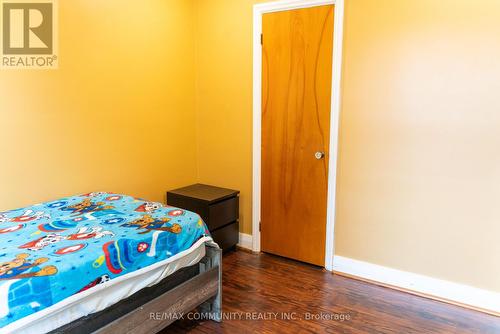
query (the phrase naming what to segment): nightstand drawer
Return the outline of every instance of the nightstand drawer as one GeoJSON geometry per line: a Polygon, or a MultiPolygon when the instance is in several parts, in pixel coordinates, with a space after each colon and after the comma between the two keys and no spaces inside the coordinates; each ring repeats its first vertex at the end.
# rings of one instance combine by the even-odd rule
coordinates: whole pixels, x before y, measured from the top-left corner
{"type": "Polygon", "coordinates": [[[225,251],[233,247],[238,243],[239,235],[239,222],[235,222],[211,232],[212,237],[215,242],[219,245],[219,247],[225,251]]]}
{"type": "Polygon", "coordinates": [[[234,197],[209,206],[209,212],[207,224],[210,230],[214,230],[221,226],[225,225],[231,222],[238,220],[239,204],[239,197],[234,197]]]}

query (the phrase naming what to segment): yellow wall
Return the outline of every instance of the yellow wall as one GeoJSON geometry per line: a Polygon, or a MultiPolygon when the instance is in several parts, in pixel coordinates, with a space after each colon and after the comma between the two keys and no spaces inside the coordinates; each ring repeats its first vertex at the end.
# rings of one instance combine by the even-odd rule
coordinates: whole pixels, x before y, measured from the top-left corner
{"type": "Polygon", "coordinates": [[[500,204],[500,98],[500,43],[500,1],[408,0],[349,0],[346,5],[343,96],[336,236],[336,252],[344,256],[492,290],[500,292],[500,204]]]}
{"type": "MultiPolygon", "coordinates": [[[[347,0],[345,18],[345,53],[336,240],[336,254],[500,292],[500,267],[498,263],[500,226],[500,187],[499,131],[500,53],[500,2],[491,0],[477,2],[449,0],[347,0]]],[[[251,234],[252,69],[252,6],[257,0],[199,0],[197,8],[197,93],[199,176],[201,181],[242,189],[242,231],[251,234]]]]}
{"type": "Polygon", "coordinates": [[[200,182],[219,185],[240,190],[240,231],[251,234],[252,228],[251,212],[252,180],[252,18],[253,4],[265,1],[241,0],[197,0],[196,38],[197,84],[198,149],[198,176],[200,182]]]}
{"type": "Polygon", "coordinates": [[[72,194],[97,190],[107,190],[131,194],[162,202],[165,190],[196,181],[196,151],[194,91],[194,1],[185,0],[110,0],[102,1],[72,0],[60,2],[60,69],[51,71],[0,71],[0,211],[72,194]]]}

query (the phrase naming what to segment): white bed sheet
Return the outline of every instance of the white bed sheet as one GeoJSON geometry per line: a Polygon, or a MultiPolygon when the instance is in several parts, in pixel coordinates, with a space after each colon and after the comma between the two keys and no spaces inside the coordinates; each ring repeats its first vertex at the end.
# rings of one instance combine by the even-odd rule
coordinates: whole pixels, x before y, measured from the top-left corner
{"type": "Polygon", "coordinates": [[[204,237],[199,240],[190,248],[170,258],[126,275],[114,279],[72,296],[47,308],[12,323],[0,329],[0,333],[10,333],[37,334],[49,332],[84,316],[101,311],[110,306],[146,287],[153,286],[178,270],[198,263],[205,255],[205,243],[213,243],[211,237],[204,237]]]}

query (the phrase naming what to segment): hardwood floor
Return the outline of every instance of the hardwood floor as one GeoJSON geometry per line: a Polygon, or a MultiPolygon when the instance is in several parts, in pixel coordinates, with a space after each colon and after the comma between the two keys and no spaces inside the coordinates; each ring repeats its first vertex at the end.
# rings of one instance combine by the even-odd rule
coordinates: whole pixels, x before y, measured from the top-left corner
{"type": "Polygon", "coordinates": [[[492,316],[356,280],[332,274],[313,266],[266,254],[254,255],[239,250],[223,256],[223,310],[226,317],[232,316],[237,319],[226,319],[221,323],[210,321],[199,321],[184,319],[176,322],[161,333],[358,333],[500,333],[500,318],[492,316]],[[306,320],[307,312],[323,319],[306,320]],[[250,320],[246,317],[258,317],[259,313],[269,319],[250,320]],[[284,319],[285,315],[301,318],[293,320],[284,319]],[[336,315],[338,319],[327,319],[336,315]]]}

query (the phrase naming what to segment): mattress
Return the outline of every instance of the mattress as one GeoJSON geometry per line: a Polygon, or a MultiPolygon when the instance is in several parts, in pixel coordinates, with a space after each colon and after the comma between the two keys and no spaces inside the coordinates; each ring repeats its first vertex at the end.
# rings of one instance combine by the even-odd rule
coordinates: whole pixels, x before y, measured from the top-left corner
{"type": "Polygon", "coordinates": [[[0,213],[0,303],[0,333],[40,333],[52,330],[88,314],[100,311],[131,295],[141,289],[155,284],[182,267],[193,265],[204,256],[204,243],[211,241],[208,229],[197,214],[184,210],[119,194],[100,192],[70,197],[21,209],[0,213]]]}
{"type": "Polygon", "coordinates": [[[205,242],[212,242],[209,237],[204,237],[197,242],[189,249],[180,253],[175,256],[164,261],[143,269],[107,282],[99,285],[85,293],[77,294],[44,310],[19,320],[3,328],[0,333],[12,333],[35,334],[46,333],[51,331],[80,318],[102,310],[132,295],[141,289],[155,285],[165,278],[182,268],[190,266],[199,262],[205,255],[205,242]]]}

